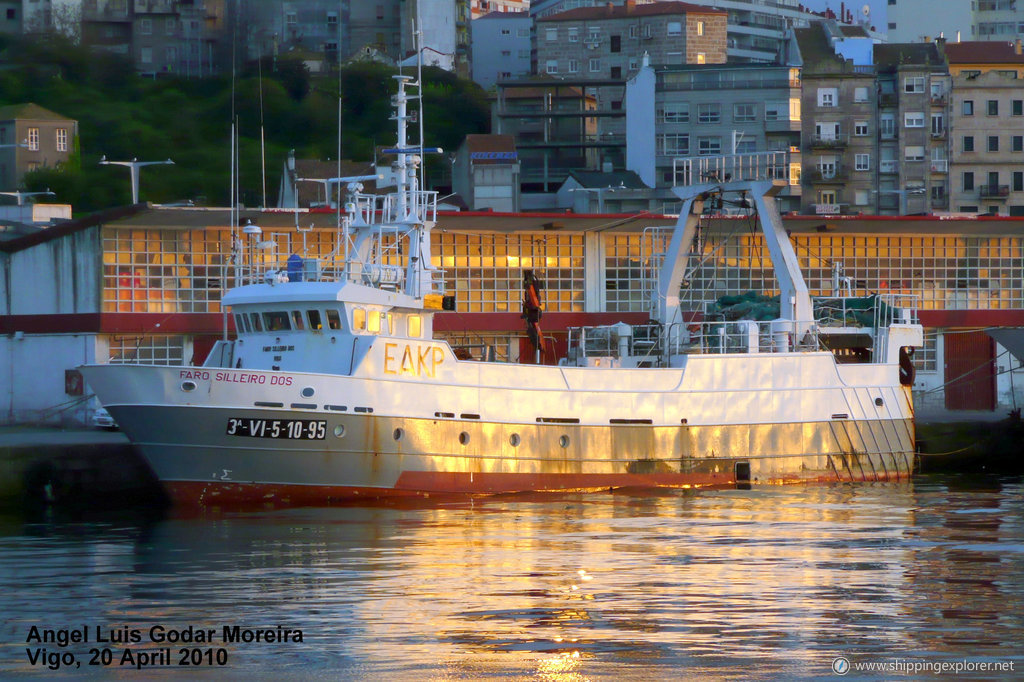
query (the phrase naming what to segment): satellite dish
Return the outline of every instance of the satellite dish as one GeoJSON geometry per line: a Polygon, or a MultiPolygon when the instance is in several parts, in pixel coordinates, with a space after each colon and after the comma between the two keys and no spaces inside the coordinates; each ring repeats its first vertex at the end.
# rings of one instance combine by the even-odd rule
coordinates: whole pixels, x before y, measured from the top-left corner
{"type": "Polygon", "coordinates": [[[871,9],[869,4],[864,4],[861,10],[862,15],[866,18],[870,15],[870,13],[871,9]]]}

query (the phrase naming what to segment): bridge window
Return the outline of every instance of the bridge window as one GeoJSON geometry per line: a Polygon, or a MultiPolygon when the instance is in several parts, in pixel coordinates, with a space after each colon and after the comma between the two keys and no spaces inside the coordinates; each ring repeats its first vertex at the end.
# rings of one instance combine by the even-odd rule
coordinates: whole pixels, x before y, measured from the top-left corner
{"type": "Polygon", "coordinates": [[[367,331],[374,334],[378,334],[380,332],[381,324],[381,313],[377,311],[370,311],[367,320],[367,331]]]}
{"type": "Polygon", "coordinates": [[[260,316],[258,313],[249,313],[250,323],[254,332],[261,332],[263,329],[260,316]]]}
{"type": "Polygon", "coordinates": [[[263,313],[264,325],[267,331],[286,331],[290,329],[289,317],[287,312],[281,311],[276,311],[272,312],[267,312],[263,313]]]}
{"type": "Polygon", "coordinates": [[[342,329],[340,315],[337,309],[327,309],[326,314],[329,328],[333,330],[338,330],[342,329]]]}
{"type": "Polygon", "coordinates": [[[318,310],[307,310],[307,317],[309,324],[309,328],[312,330],[322,330],[322,323],[320,313],[318,310]]]}
{"type": "Polygon", "coordinates": [[[366,313],[364,309],[358,307],[353,309],[352,314],[352,324],[353,330],[361,331],[366,329],[366,313]]]}
{"type": "Polygon", "coordinates": [[[235,321],[236,332],[248,332],[249,330],[247,324],[246,316],[243,314],[238,314],[234,315],[235,321]]]}
{"type": "Polygon", "coordinates": [[[410,315],[408,318],[408,336],[413,337],[420,337],[422,332],[421,321],[421,317],[418,315],[410,315]]]}
{"type": "Polygon", "coordinates": [[[295,310],[291,311],[292,327],[297,330],[303,330],[304,326],[301,311],[295,310]]]}

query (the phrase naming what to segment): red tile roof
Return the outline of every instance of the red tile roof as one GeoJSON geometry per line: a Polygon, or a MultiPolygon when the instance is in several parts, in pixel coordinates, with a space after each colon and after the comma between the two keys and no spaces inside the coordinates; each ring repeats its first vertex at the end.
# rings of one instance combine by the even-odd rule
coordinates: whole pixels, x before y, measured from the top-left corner
{"type": "Polygon", "coordinates": [[[662,1],[649,4],[640,4],[608,5],[596,7],[583,7],[540,18],[536,21],[566,21],[612,19],[620,19],[628,17],[636,17],[687,14],[716,15],[727,15],[727,11],[715,9],[686,2],[672,1],[662,1]]]}
{"type": "Polygon", "coordinates": [[[945,52],[948,63],[955,64],[999,63],[1016,64],[1024,64],[1024,55],[1017,51],[1015,42],[997,41],[966,41],[955,43],[945,43],[945,52]]]}

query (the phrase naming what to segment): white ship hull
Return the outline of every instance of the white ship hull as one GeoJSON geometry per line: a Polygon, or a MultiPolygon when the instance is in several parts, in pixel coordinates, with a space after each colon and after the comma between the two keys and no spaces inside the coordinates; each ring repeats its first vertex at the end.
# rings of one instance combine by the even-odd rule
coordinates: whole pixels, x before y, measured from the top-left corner
{"type": "Polygon", "coordinates": [[[406,366],[407,372],[378,375],[374,370],[388,367],[390,349],[371,353],[362,376],[171,367],[93,366],[83,368],[86,378],[178,503],[254,502],[323,503],[341,499],[406,495],[495,493],[647,486],[685,487],[832,480],[892,480],[910,475],[914,464],[914,425],[909,390],[899,384],[896,365],[839,365],[830,352],[714,356],[694,355],[681,368],[611,369],[509,365],[454,360],[447,346],[427,342],[413,357],[430,357],[431,348],[445,352],[437,366],[406,366]]]}

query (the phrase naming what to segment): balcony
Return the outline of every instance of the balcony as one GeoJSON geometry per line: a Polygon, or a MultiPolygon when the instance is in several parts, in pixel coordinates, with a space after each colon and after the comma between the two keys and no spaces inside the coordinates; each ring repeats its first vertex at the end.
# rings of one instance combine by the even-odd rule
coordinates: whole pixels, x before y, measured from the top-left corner
{"type": "Polygon", "coordinates": [[[849,172],[844,166],[840,165],[823,167],[818,166],[805,170],[804,176],[810,184],[839,184],[845,182],[848,178],[849,172]]]}
{"type": "Polygon", "coordinates": [[[930,138],[933,140],[945,140],[947,136],[947,132],[944,128],[939,130],[932,130],[930,133],[930,138]]]}
{"type": "Polygon", "coordinates": [[[930,172],[935,173],[948,173],[948,160],[944,159],[933,159],[930,164],[930,172]]]}
{"type": "Polygon", "coordinates": [[[811,140],[811,147],[817,149],[834,149],[845,148],[848,143],[848,138],[844,135],[835,134],[831,135],[814,135],[811,140]]]}
{"type": "Polygon", "coordinates": [[[939,94],[933,93],[930,98],[930,102],[932,106],[945,106],[947,103],[947,94],[943,93],[939,94]]]}
{"type": "Polygon", "coordinates": [[[936,197],[933,196],[930,201],[930,205],[932,209],[943,210],[948,209],[948,199],[946,196],[936,197]]]}
{"type": "Polygon", "coordinates": [[[1009,185],[1001,185],[987,184],[979,186],[979,194],[981,199],[1006,199],[1009,195],[1009,185]]]}
{"type": "Polygon", "coordinates": [[[898,103],[898,99],[896,93],[883,93],[879,95],[878,103],[880,107],[895,107],[898,103]]]}
{"type": "Polygon", "coordinates": [[[897,161],[893,160],[881,160],[879,163],[879,174],[897,174],[899,171],[899,165],[897,161]]]}

